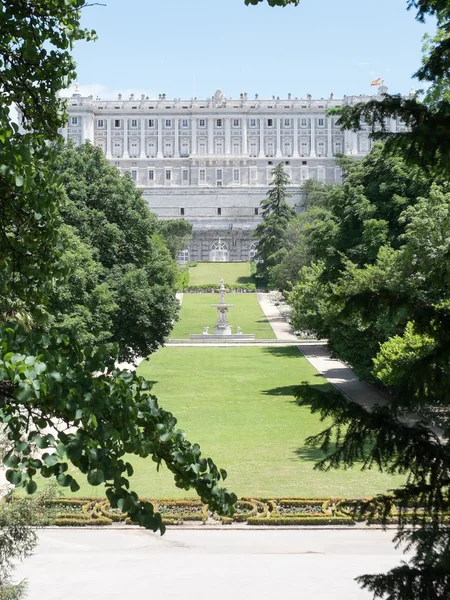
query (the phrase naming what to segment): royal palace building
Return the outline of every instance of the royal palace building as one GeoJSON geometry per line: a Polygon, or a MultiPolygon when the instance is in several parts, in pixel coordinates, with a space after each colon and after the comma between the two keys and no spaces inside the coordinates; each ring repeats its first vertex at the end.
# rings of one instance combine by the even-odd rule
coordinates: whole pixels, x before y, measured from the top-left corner
{"type": "MultiPolygon", "coordinates": [[[[256,253],[252,232],[260,220],[260,202],[266,197],[273,167],[283,160],[290,182],[291,204],[301,211],[302,201],[302,185],[309,179],[325,182],[341,182],[341,173],[334,160],[335,154],[346,154],[359,158],[370,151],[369,128],[363,125],[359,132],[343,131],[336,124],[337,118],[326,115],[327,108],[351,105],[382,96],[388,89],[381,85],[376,96],[348,96],[336,100],[331,93],[328,99],[294,98],[289,94],[287,98],[260,99],[257,94],[251,99],[244,93],[237,99],[226,98],[219,89],[210,99],[170,100],[163,93],[156,101],[144,96],[105,100],[83,97],[77,89],[68,102],[69,121],[62,134],[77,145],[88,140],[103,151],[107,159],[123,173],[128,172],[141,190],[151,209],[161,219],[185,218],[193,224],[193,238],[190,247],[179,256],[180,260],[248,260],[256,253]]],[[[403,125],[393,120],[388,124],[392,131],[403,130],[403,125]]]]}

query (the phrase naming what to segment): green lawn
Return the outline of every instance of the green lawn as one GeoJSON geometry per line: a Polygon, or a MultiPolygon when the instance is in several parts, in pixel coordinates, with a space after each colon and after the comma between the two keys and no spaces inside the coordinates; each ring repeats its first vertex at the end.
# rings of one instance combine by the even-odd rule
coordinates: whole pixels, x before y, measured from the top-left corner
{"type": "Polygon", "coordinates": [[[200,263],[195,267],[190,267],[190,285],[195,285],[214,284],[218,286],[222,277],[227,285],[231,285],[235,283],[249,283],[253,282],[250,273],[250,263],[234,263],[219,262],[215,263],[200,263]]]}
{"type": "MultiPolygon", "coordinates": [[[[217,303],[219,299],[219,294],[200,294],[184,294],[180,315],[180,321],[175,323],[171,338],[176,339],[187,339],[191,333],[201,334],[207,325],[211,334],[218,317],[217,312],[211,305],[217,303]]],[[[233,327],[232,332],[236,334],[237,326],[241,327],[243,333],[253,333],[257,339],[272,339],[276,337],[261,308],[255,294],[248,294],[239,293],[235,294],[226,294],[226,302],[235,306],[228,311],[228,321],[233,327]]]]}
{"type": "MultiPolygon", "coordinates": [[[[227,486],[239,495],[274,496],[350,496],[362,497],[391,488],[402,480],[375,471],[362,473],[357,469],[324,473],[314,470],[314,464],[321,454],[316,450],[304,447],[304,441],[307,436],[319,432],[324,424],[306,408],[297,406],[292,395],[292,386],[306,380],[321,385],[328,385],[294,347],[271,348],[243,347],[228,348],[206,347],[195,348],[169,347],[159,351],[139,367],[139,373],[154,382],[154,391],[164,408],[172,411],[178,418],[179,426],[185,430],[190,441],[200,443],[204,455],[212,457],[220,467],[227,469],[229,475],[227,486]]],[[[161,497],[186,497],[192,495],[175,487],[170,473],[163,467],[158,474],[153,461],[129,457],[135,468],[131,486],[142,496],[161,497]]],[[[84,476],[77,476],[78,482],[83,485],[77,495],[103,496],[103,487],[94,488],[85,483],[84,476]]]]}

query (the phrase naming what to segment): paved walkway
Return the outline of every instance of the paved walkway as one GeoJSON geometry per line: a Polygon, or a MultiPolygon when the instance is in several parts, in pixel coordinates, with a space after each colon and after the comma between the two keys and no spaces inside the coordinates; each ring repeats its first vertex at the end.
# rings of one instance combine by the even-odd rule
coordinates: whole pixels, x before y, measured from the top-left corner
{"type": "Polygon", "coordinates": [[[273,330],[278,340],[294,341],[298,341],[297,337],[294,333],[292,328],[281,315],[278,309],[269,299],[269,293],[258,293],[257,298],[263,311],[273,330]]]}
{"type": "Polygon", "coordinates": [[[38,533],[40,542],[33,556],[25,561],[15,572],[16,579],[28,578],[28,600],[114,600],[133,597],[157,600],[211,600],[279,600],[371,600],[372,594],[361,590],[354,580],[357,575],[384,572],[401,563],[402,555],[392,544],[393,532],[339,530],[221,531],[169,529],[163,537],[143,530],[80,530],[64,528],[59,530],[47,529],[38,533]]]}
{"type": "Polygon", "coordinates": [[[369,411],[377,404],[382,406],[388,404],[388,398],[368,383],[360,380],[349,367],[342,362],[331,357],[326,345],[320,344],[305,344],[299,343],[298,347],[300,351],[311,364],[318,371],[335,387],[351,400],[357,402],[369,411]]]}

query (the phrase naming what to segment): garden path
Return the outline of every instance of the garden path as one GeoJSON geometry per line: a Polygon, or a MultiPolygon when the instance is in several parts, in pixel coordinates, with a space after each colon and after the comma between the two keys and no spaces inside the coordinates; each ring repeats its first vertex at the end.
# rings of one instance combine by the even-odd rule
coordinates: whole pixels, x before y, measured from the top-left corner
{"type": "Polygon", "coordinates": [[[298,339],[289,323],[283,318],[278,309],[270,300],[268,293],[258,293],[257,297],[261,307],[278,340],[293,341],[298,341],[298,339]]]}

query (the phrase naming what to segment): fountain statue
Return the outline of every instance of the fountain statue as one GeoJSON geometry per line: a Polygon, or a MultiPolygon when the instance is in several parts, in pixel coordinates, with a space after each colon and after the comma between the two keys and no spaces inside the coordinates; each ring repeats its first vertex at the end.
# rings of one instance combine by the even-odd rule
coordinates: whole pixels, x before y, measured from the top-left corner
{"type": "Polygon", "coordinates": [[[214,304],[210,306],[217,308],[218,314],[218,319],[216,324],[214,328],[214,334],[219,335],[232,335],[231,327],[228,323],[227,317],[227,313],[229,308],[234,306],[225,302],[225,295],[226,291],[223,278],[220,281],[220,288],[215,291],[219,293],[219,304],[214,304]]]}
{"type": "Polygon", "coordinates": [[[232,334],[232,328],[228,321],[227,315],[228,309],[233,307],[233,304],[226,304],[225,295],[227,291],[223,278],[220,281],[220,288],[213,291],[219,293],[219,303],[210,305],[218,310],[218,318],[212,334],[209,333],[209,327],[204,327],[204,330],[202,334],[191,334],[189,339],[199,342],[207,342],[215,340],[222,342],[223,341],[237,341],[241,342],[245,341],[249,342],[254,340],[254,334],[243,334],[240,326],[237,327],[237,334],[232,334]]]}

